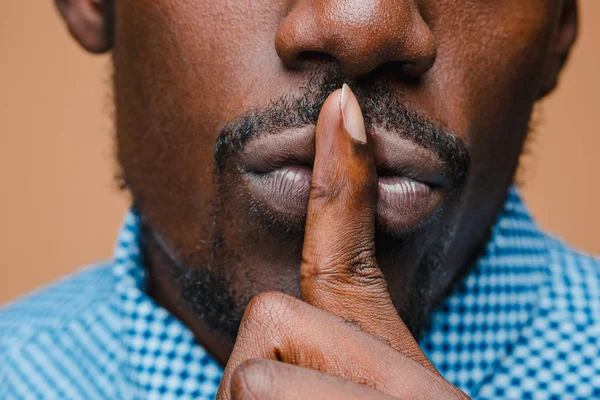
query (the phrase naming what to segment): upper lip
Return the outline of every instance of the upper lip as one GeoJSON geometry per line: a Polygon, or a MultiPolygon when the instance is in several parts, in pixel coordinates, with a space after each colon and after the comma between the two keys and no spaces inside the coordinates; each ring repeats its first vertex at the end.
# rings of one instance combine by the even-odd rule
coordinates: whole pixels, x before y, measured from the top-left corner
{"type": "MultiPolygon", "coordinates": [[[[444,188],[449,185],[452,177],[447,175],[447,169],[444,163],[434,152],[396,134],[379,128],[374,128],[371,133],[375,150],[375,159],[378,175],[399,176],[406,177],[426,184],[433,188],[444,188]]],[[[275,133],[264,134],[252,140],[246,145],[241,157],[239,167],[242,172],[261,174],[270,172],[286,166],[298,165],[312,167],[315,155],[315,125],[309,125],[297,128],[288,129],[275,133]]]]}

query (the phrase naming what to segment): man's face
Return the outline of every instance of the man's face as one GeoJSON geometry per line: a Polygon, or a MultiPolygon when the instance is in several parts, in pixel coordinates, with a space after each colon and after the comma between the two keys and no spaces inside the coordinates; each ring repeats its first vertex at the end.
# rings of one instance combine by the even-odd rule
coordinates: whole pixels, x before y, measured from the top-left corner
{"type": "Polygon", "coordinates": [[[417,331],[431,306],[445,294],[450,284],[478,255],[510,186],[527,131],[533,103],[553,87],[563,8],[562,1],[546,0],[152,0],[115,1],[114,43],[115,91],[118,154],[123,173],[144,222],[147,245],[167,256],[179,279],[183,296],[207,324],[223,332],[233,334],[247,300],[265,290],[278,290],[297,295],[303,233],[314,150],[314,125],[322,102],[329,93],[347,82],[357,94],[375,150],[379,177],[376,245],[378,262],[385,275],[393,301],[408,325],[417,331]]]}

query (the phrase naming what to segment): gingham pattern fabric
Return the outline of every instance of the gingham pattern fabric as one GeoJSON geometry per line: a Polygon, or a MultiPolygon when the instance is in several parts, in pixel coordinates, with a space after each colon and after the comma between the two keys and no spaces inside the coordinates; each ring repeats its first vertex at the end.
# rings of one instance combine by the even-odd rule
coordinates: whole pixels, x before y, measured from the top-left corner
{"type": "Polygon", "coordinates": [[[10,305],[0,313],[0,399],[214,399],[222,374],[222,369],[195,340],[188,328],[145,294],[145,270],[142,265],[139,244],[139,222],[135,214],[129,213],[122,228],[112,263],[95,265],[10,305]]]}
{"type": "MultiPolygon", "coordinates": [[[[467,276],[433,315],[431,327],[421,341],[423,349],[444,376],[475,399],[600,399],[600,260],[574,251],[559,241],[542,233],[529,216],[517,193],[513,189],[499,218],[485,252],[467,276]]],[[[0,399],[213,399],[223,370],[195,341],[187,328],[145,294],[145,271],[141,263],[139,245],[139,222],[133,213],[126,218],[112,263],[92,266],[5,307],[0,314],[0,399]]]]}

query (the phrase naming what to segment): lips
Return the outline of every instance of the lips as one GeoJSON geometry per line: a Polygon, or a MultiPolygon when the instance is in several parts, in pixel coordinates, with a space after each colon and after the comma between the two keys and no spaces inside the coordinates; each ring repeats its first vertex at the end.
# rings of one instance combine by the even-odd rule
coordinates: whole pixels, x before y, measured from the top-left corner
{"type": "MultiPolygon", "coordinates": [[[[375,129],[372,133],[378,177],[377,221],[386,230],[403,232],[415,229],[432,217],[440,206],[448,189],[448,180],[446,176],[444,163],[434,153],[392,132],[375,129]]],[[[307,126],[272,134],[264,135],[248,143],[242,155],[239,166],[247,189],[253,200],[273,213],[279,218],[294,223],[299,223],[306,217],[315,151],[314,126],[307,126]]]]}

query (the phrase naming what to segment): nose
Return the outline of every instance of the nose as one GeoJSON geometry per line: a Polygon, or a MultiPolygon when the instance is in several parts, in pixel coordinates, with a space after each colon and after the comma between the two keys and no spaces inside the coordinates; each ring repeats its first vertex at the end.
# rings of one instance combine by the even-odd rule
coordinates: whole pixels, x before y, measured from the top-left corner
{"type": "Polygon", "coordinates": [[[276,51],[286,67],[293,69],[301,68],[317,55],[331,57],[340,63],[345,74],[353,78],[365,75],[384,63],[395,63],[404,73],[414,77],[419,77],[429,70],[435,61],[437,49],[433,33],[422,17],[415,0],[296,0],[289,3],[289,12],[280,25],[275,38],[276,51]]]}

